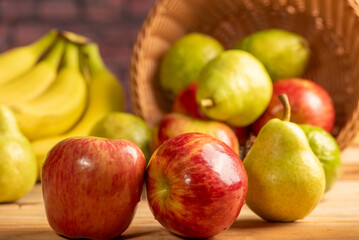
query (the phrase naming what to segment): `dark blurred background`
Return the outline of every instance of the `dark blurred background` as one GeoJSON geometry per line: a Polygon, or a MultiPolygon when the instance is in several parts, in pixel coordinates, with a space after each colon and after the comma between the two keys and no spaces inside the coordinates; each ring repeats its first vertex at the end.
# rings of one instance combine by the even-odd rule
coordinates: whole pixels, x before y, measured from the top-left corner
{"type": "Polygon", "coordinates": [[[139,31],[143,22],[156,0],[0,0],[0,52],[17,46],[29,44],[37,39],[53,28],[70,31],[86,36],[99,44],[102,55],[106,64],[119,79],[125,91],[126,97],[126,111],[132,112],[131,107],[129,79],[129,72],[132,49],[139,31]]]}

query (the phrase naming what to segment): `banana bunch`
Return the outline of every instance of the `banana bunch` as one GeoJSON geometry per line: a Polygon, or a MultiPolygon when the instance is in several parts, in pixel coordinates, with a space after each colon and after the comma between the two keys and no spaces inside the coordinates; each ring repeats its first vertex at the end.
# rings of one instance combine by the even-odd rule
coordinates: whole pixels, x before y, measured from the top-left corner
{"type": "Polygon", "coordinates": [[[8,51],[0,54],[0,101],[12,109],[18,122],[21,131],[30,141],[37,157],[39,170],[49,150],[60,141],[68,137],[81,136],[88,136],[94,125],[110,111],[124,111],[124,94],[120,83],[104,64],[97,44],[89,42],[85,37],[69,32],[59,32],[52,30],[41,39],[33,44],[8,51]]]}
{"type": "Polygon", "coordinates": [[[43,37],[37,41],[27,46],[19,47],[10,50],[0,55],[0,84],[6,83],[32,69],[39,59],[48,48],[52,45],[53,41],[57,38],[58,34],[57,30],[52,30],[43,37]]]}

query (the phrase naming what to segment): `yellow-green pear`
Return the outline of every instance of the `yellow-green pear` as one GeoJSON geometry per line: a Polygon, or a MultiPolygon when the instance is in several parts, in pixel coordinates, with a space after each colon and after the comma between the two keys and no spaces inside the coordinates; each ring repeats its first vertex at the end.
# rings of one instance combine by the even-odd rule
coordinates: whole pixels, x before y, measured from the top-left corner
{"type": "Polygon", "coordinates": [[[198,83],[196,95],[196,101],[204,115],[215,120],[224,122],[231,126],[238,127],[246,127],[253,123],[266,109],[271,99],[273,87],[272,82],[262,63],[251,54],[241,50],[227,50],[220,54],[203,67],[197,79],[198,83]]]}
{"type": "Polygon", "coordinates": [[[250,151],[245,158],[243,163],[248,175],[248,192],[246,200],[248,207],[265,220],[287,222],[294,221],[305,217],[312,212],[322,198],[325,187],[325,174],[322,165],[311,149],[305,133],[297,124],[289,122],[290,116],[290,108],[288,100],[285,95],[279,95],[285,106],[285,114],[284,121],[276,118],[269,121],[260,131],[250,151]]]}
{"type": "Polygon", "coordinates": [[[133,142],[140,147],[145,156],[147,163],[151,156],[149,147],[149,143],[151,138],[151,129],[143,119],[131,113],[129,113],[114,111],[116,112],[111,112],[106,115],[96,123],[90,133],[91,136],[101,137],[105,138],[114,139],[127,139],[133,142]]]}
{"type": "Polygon", "coordinates": [[[33,187],[37,179],[37,164],[35,155],[28,140],[20,131],[13,113],[4,105],[0,104],[0,203],[5,202],[12,202],[17,200],[29,192],[33,187]]]}

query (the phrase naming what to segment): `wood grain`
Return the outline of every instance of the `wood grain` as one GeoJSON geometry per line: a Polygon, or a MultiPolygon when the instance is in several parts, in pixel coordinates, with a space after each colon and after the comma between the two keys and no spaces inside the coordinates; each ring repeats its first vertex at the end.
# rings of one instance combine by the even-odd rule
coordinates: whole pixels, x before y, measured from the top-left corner
{"type": "MultiPolygon", "coordinates": [[[[359,146],[354,145],[342,153],[342,159],[343,163],[342,174],[340,179],[329,192],[325,194],[322,201],[311,214],[304,219],[293,223],[276,223],[264,221],[257,216],[246,206],[244,206],[238,218],[230,228],[213,238],[214,239],[318,239],[359,239],[359,146]]],[[[53,232],[47,222],[42,198],[41,187],[38,183],[31,192],[16,203],[6,204],[0,204],[0,240],[40,240],[65,239],[53,232]]],[[[170,233],[157,222],[152,215],[144,198],[139,204],[134,220],[130,226],[119,239],[179,239],[179,237],[170,233]]]]}

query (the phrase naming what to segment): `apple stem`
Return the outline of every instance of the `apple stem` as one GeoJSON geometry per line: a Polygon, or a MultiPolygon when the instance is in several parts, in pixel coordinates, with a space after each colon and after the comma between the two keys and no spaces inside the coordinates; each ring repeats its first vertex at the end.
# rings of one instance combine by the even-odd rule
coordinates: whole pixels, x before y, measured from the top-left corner
{"type": "Polygon", "coordinates": [[[284,111],[283,116],[283,121],[290,121],[291,115],[291,107],[289,102],[288,97],[286,94],[280,94],[278,97],[280,100],[283,106],[284,111]]]}
{"type": "Polygon", "coordinates": [[[214,106],[214,104],[213,100],[208,98],[209,99],[201,99],[200,103],[201,107],[210,107],[214,106]]]}

